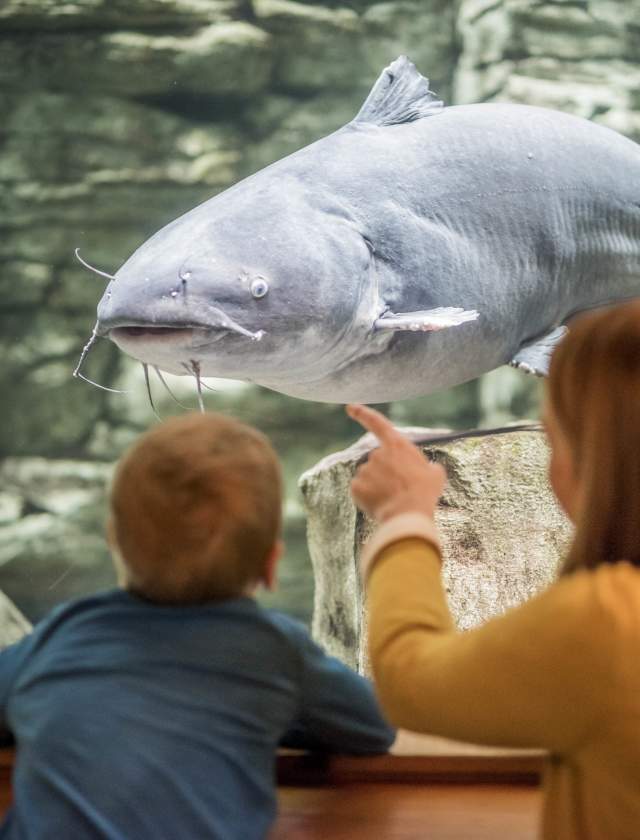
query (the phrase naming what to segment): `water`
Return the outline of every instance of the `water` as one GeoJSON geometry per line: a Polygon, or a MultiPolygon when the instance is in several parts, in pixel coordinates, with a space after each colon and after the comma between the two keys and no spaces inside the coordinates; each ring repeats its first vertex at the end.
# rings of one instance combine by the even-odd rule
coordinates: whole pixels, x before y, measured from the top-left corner
{"type": "MultiPolygon", "coordinates": [[[[71,375],[95,320],[95,306],[101,292],[74,258],[75,247],[108,279],[130,253],[162,225],[241,178],[351,120],[381,68],[402,53],[408,53],[447,102],[512,101],[554,107],[591,118],[640,140],[640,43],[636,35],[640,1],[577,4],[444,2],[274,4],[225,0],[196,4],[80,2],[70,5],[6,0],[0,13],[0,101],[4,118],[0,154],[1,242],[0,311],[3,363],[0,373],[3,413],[0,431],[3,483],[0,493],[0,584],[34,620],[55,601],[108,584],[112,580],[101,530],[105,510],[94,489],[104,481],[102,473],[139,433],[154,423],[141,372],[108,341],[96,341],[83,367],[87,377],[122,394],[99,391],[71,375]],[[72,502],[64,471],[85,496],[72,502]]],[[[215,382],[216,393],[206,395],[206,404],[261,427],[272,439],[283,461],[286,484],[286,555],[281,567],[280,590],[264,600],[309,621],[313,589],[297,477],[318,459],[353,442],[359,432],[340,407],[299,401],[252,386],[230,387],[215,382]]],[[[441,394],[382,406],[398,423],[461,429],[538,416],[541,384],[513,370],[503,369],[441,394]]],[[[201,397],[194,384],[169,379],[180,400],[196,408],[201,397]]],[[[180,410],[165,393],[153,397],[162,416],[180,410]]]]}

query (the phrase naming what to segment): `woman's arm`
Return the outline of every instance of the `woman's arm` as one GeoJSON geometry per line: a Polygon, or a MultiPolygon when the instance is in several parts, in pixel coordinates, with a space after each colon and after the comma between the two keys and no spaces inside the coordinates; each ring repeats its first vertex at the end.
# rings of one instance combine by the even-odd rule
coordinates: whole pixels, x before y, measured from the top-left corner
{"type": "Polygon", "coordinates": [[[296,631],[296,646],[301,657],[300,707],[297,719],[281,742],[282,746],[349,754],[375,754],[387,752],[395,738],[395,731],[387,722],[383,716],[371,683],[334,658],[324,653],[320,647],[311,640],[305,631],[296,631]]]}
{"type": "Polygon", "coordinates": [[[585,573],[566,578],[526,604],[467,633],[455,632],[441,581],[438,541],[432,516],[444,485],[444,471],[438,464],[432,464],[378,412],[362,406],[350,406],[349,414],[377,437],[380,443],[351,483],[357,505],[382,524],[363,554],[365,575],[368,580],[369,633],[371,660],[377,689],[387,716],[397,726],[480,743],[545,747],[558,752],[573,748],[596,722],[604,693],[611,688],[608,620],[597,594],[597,575],[585,573]]]}
{"type": "Polygon", "coordinates": [[[575,748],[595,724],[602,704],[602,693],[608,690],[607,626],[595,590],[594,576],[586,573],[566,578],[522,606],[465,633],[456,632],[448,610],[440,572],[440,558],[435,548],[421,539],[411,538],[391,544],[376,559],[368,579],[369,641],[372,668],[382,707],[391,722],[400,727],[483,744],[540,747],[561,753],[575,748]]]}

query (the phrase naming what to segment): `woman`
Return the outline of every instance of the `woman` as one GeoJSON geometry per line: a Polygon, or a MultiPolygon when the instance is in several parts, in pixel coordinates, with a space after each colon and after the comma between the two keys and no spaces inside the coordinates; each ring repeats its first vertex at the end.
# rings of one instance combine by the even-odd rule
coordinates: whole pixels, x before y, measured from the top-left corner
{"type": "Polygon", "coordinates": [[[540,747],[549,750],[542,835],[550,840],[616,840],[640,836],[640,301],[581,317],[553,355],[543,417],[551,446],[550,483],[561,505],[575,525],[575,535],[558,582],[523,605],[467,633],[457,633],[447,607],[440,572],[440,551],[433,515],[446,478],[441,467],[430,462],[380,414],[362,406],[349,406],[349,414],[378,437],[380,445],[358,472],[351,487],[357,504],[381,524],[363,554],[363,572],[367,585],[370,655],[377,689],[387,717],[397,726],[478,743],[519,747],[540,747]]]}

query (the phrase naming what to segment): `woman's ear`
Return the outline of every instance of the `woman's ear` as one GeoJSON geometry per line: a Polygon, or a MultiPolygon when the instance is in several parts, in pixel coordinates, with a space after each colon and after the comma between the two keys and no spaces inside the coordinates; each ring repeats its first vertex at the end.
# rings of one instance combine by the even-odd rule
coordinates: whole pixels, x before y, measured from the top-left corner
{"type": "Polygon", "coordinates": [[[277,567],[284,550],[284,544],[282,540],[278,540],[266,556],[261,583],[270,591],[274,591],[277,583],[277,567]]]}

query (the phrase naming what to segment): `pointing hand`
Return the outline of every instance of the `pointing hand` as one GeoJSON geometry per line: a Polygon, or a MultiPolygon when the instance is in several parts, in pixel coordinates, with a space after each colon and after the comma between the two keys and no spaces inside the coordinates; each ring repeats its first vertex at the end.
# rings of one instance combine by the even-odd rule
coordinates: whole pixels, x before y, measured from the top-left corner
{"type": "Polygon", "coordinates": [[[437,502],[443,491],[446,480],[446,473],[442,466],[428,461],[414,444],[393,426],[391,422],[378,411],[362,405],[348,405],[347,410],[348,415],[378,438],[380,446],[371,452],[366,463],[359,467],[351,485],[351,491],[357,506],[380,523],[400,513],[421,512],[433,517],[437,502]]]}

